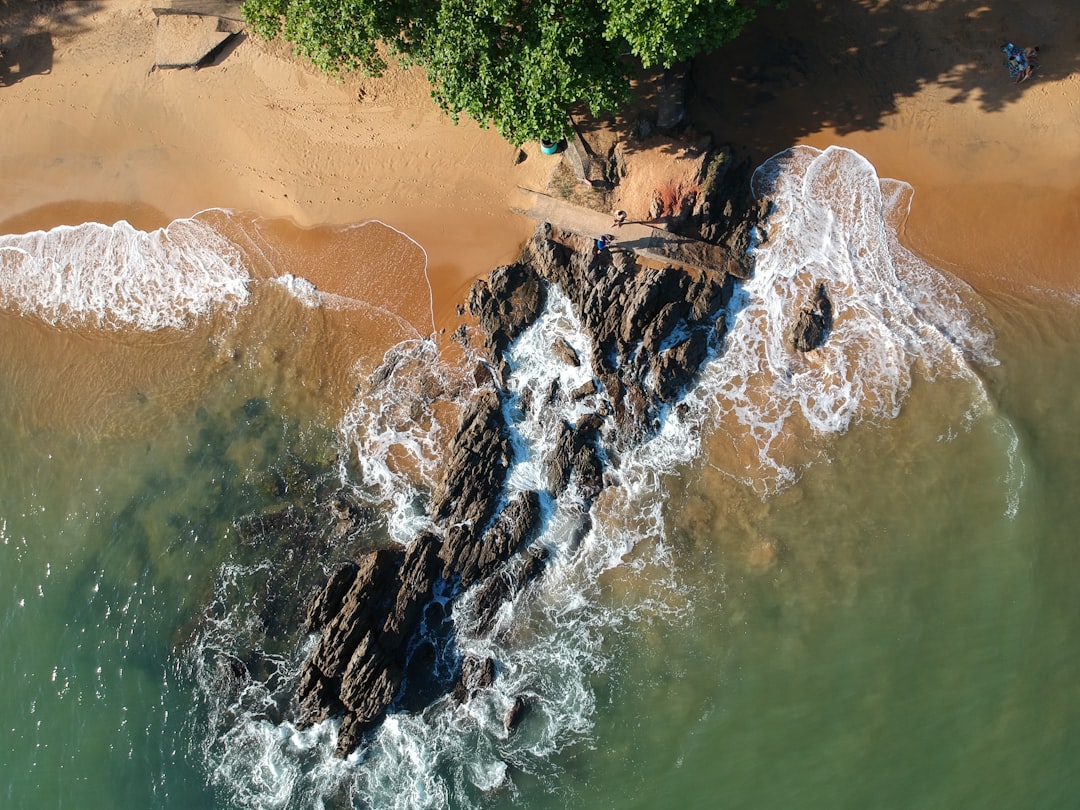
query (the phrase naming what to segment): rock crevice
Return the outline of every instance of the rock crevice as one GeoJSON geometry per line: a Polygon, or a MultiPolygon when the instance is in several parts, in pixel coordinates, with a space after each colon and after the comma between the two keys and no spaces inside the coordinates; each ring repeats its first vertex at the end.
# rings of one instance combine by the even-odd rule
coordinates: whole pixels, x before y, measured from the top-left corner
{"type": "MultiPolygon", "coordinates": [[[[482,636],[495,631],[502,606],[543,574],[549,551],[533,542],[542,533],[545,507],[574,483],[583,502],[581,535],[589,531],[589,506],[604,488],[607,461],[656,430],[666,408],[677,401],[724,338],[724,308],[732,297],[735,274],[721,270],[692,273],[671,267],[643,268],[624,256],[615,261],[574,248],[575,239],[542,224],[516,264],[500,267],[472,286],[466,305],[476,321],[485,365],[495,373],[489,387],[469,402],[447,451],[443,476],[432,493],[428,512],[434,529],[417,537],[407,548],[379,549],[335,570],[309,606],[305,628],[320,637],[299,678],[297,721],[302,728],[330,717],[341,717],[337,754],[349,755],[395,706],[417,705],[409,694],[414,655],[430,655],[434,638],[432,621],[443,623],[451,603],[471,588],[471,633],[482,636]],[[571,302],[592,344],[594,378],[580,398],[596,397],[598,410],[559,426],[557,443],[544,462],[546,490],[507,493],[506,484],[513,457],[511,430],[506,421],[510,394],[499,384],[510,376],[506,349],[542,313],[550,285],[557,285],[571,302]]],[[[498,662],[470,660],[459,662],[457,678],[443,689],[463,701],[498,678],[498,662]]],[[[505,721],[509,729],[525,715],[529,700],[522,695],[505,721]]],[[[759,206],[738,224],[738,232],[747,233],[765,209],[759,206]]],[[[568,365],[581,360],[568,343],[553,350],[568,365]]],[[[745,256],[730,261],[744,275],[745,256]]],[[[728,241],[743,244],[734,233],[728,241]]]]}

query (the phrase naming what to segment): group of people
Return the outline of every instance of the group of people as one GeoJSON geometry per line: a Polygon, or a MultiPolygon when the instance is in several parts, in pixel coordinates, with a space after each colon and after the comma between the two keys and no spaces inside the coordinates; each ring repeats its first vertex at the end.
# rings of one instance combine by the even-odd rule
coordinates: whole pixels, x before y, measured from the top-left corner
{"type": "MultiPolygon", "coordinates": [[[[605,253],[614,241],[615,237],[611,234],[603,234],[596,239],[596,252],[601,253],[605,253]]],[[[626,221],[627,213],[622,210],[616,210],[613,215],[612,228],[618,228],[626,221]]]]}
{"type": "Polygon", "coordinates": [[[1022,82],[1030,78],[1037,66],[1036,62],[1039,52],[1039,47],[1020,48],[1009,42],[1001,49],[1006,55],[1006,65],[1012,78],[1018,83],[1022,82]]]}

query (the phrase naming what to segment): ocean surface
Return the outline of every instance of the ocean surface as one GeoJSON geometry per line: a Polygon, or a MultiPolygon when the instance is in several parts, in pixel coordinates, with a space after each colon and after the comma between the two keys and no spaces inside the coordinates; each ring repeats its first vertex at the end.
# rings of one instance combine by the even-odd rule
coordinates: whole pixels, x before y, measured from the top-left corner
{"type": "MultiPolygon", "coordinates": [[[[754,189],[776,203],[757,249],[757,271],[731,301],[726,344],[651,441],[620,456],[584,539],[572,535],[581,504],[573,487],[553,505],[544,540],[553,555],[548,573],[504,610],[492,639],[472,636],[469,598],[455,607],[459,649],[499,660],[496,686],[462,706],[444,698],[423,710],[394,712],[364,748],[344,762],[333,758],[333,723],[300,732],[286,720],[299,669],[313,641],[298,631],[306,601],[336,564],[380,545],[406,542],[425,526],[424,507],[457,415],[474,388],[469,355],[436,333],[431,297],[424,247],[385,223],[306,231],[238,212],[208,211],[148,233],[121,222],[0,236],[0,806],[14,808],[811,808],[1066,808],[1080,798],[1080,542],[1080,430],[1073,408],[1080,395],[1080,301],[1036,288],[985,296],[908,252],[900,240],[913,192],[850,151],[793,149],[758,170],[754,189]],[[823,350],[797,357],[785,344],[793,310],[822,282],[835,303],[835,325],[823,350]],[[508,734],[501,718],[518,693],[530,697],[525,721],[508,734]],[[343,497],[358,505],[347,522],[334,507],[343,497]]],[[[555,292],[543,317],[512,348],[516,456],[510,486],[528,489],[543,479],[537,460],[572,407],[538,408],[528,392],[589,377],[553,359],[552,340],[562,335],[588,359],[588,345],[567,302],[555,292]]]]}

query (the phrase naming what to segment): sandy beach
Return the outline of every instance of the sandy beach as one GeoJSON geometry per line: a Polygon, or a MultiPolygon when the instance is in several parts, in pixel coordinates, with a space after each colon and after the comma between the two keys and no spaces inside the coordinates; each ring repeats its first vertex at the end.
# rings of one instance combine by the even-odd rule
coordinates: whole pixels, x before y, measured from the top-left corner
{"type": "MultiPolygon", "coordinates": [[[[382,79],[324,77],[290,56],[287,46],[243,36],[203,70],[153,70],[155,16],[140,0],[5,6],[4,137],[0,143],[0,222],[7,233],[93,219],[126,218],[141,227],[157,226],[214,206],[290,219],[300,226],[343,224],[378,218],[415,236],[428,251],[441,321],[472,278],[514,258],[533,224],[510,207],[516,186],[540,187],[556,160],[527,145],[525,162],[496,133],[465,120],[456,126],[431,103],[423,74],[392,69],[382,79]]],[[[917,190],[905,237],[911,247],[980,287],[1022,280],[1038,287],[1080,290],[1080,76],[1076,75],[1080,22],[1068,3],[1039,0],[998,2],[993,9],[967,0],[902,8],[895,2],[792,3],[790,9],[763,13],[736,44],[694,63],[693,124],[757,162],[794,143],[850,146],[873,162],[881,176],[906,180],[917,190]],[[1021,86],[1009,79],[999,47],[1008,40],[1041,46],[1041,71],[1021,86]]],[[[313,279],[325,288],[333,279],[313,279]]]]}

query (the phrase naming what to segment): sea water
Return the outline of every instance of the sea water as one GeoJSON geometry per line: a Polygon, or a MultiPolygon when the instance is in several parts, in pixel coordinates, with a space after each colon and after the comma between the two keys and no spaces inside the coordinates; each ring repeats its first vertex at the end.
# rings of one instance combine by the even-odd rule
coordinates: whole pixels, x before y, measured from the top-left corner
{"type": "MultiPolygon", "coordinates": [[[[425,503],[460,408],[474,390],[469,360],[436,339],[423,248],[383,223],[311,232],[215,210],[146,234],[122,223],[58,229],[0,239],[0,645],[0,801],[17,808],[602,807],[1066,807],[1079,795],[1080,701],[1072,684],[1080,655],[1076,536],[1078,335],[1075,299],[1026,289],[1011,297],[981,295],[907,251],[897,238],[912,194],[851,151],[797,149],[774,158],[753,180],[776,209],[757,240],[757,270],[729,305],[729,336],[681,407],[666,414],[654,439],[609,461],[609,486],[593,507],[590,532],[577,532],[585,506],[574,488],[544,504],[550,565],[542,578],[503,609],[491,638],[472,635],[469,595],[454,608],[459,648],[499,660],[496,687],[460,706],[447,699],[392,715],[357,755],[335,760],[333,722],[300,732],[287,721],[295,680],[312,642],[297,631],[305,600],[335,563],[381,545],[405,542],[426,526],[425,503]],[[786,346],[792,312],[823,282],[834,303],[835,324],[823,349],[801,356],[786,346]],[[360,518],[340,523],[323,506],[346,490],[360,518]],[[508,734],[501,718],[519,693],[531,703],[522,725],[508,734]]],[[[534,488],[560,420],[576,418],[588,404],[541,405],[553,378],[568,390],[588,378],[589,345],[568,302],[555,291],[542,318],[511,347],[508,413],[515,427],[511,488],[534,488]],[[579,350],[581,369],[559,364],[549,349],[558,336],[579,350]]]]}

